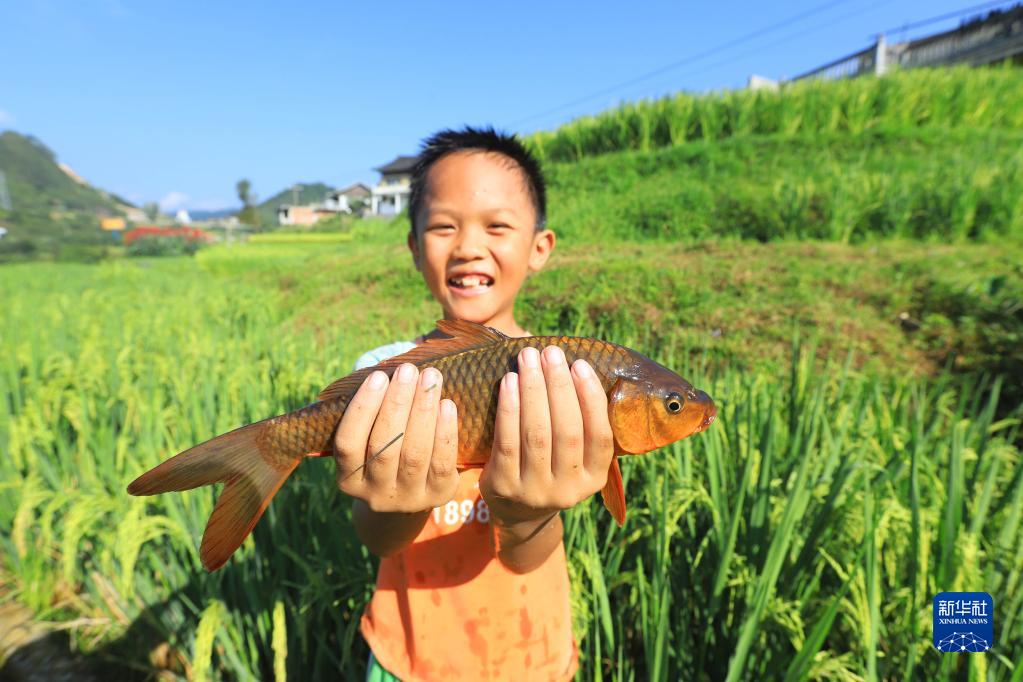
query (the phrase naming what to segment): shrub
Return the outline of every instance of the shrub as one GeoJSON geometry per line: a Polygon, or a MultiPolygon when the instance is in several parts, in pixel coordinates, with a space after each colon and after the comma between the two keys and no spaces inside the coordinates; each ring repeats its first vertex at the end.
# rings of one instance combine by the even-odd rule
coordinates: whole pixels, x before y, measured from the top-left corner
{"type": "Polygon", "coordinates": [[[127,255],[138,257],[152,257],[171,256],[192,255],[197,252],[202,245],[201,240],[189,240],[182,237],[160,236],[143,236],[136,239],[129,244],[126,250],[127,255]]]}

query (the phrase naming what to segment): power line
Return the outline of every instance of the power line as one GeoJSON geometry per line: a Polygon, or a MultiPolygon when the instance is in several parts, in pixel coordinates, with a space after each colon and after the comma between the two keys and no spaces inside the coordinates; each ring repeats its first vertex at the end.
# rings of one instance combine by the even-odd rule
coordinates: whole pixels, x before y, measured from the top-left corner
{"type": "Polygon", "coordinates": [[[791,41],[813,33],[819,30],[854,17],[858,15],[889,3],[889,0],[878,0],[853,12],[848,13],[786,35],[773,42],[753,47],[743,52],[738,53],[712,63],[701,70],[705,72],[730,63],[736,60],[791,41]]]}
{"type": "Polygon", "coordinates": [[[998,6],[1007,4],[1006,0],[997,0],[984,3],[920,21],[888,29],[881,32],[885,34],[891,33],[903,32],[949,19],[962,17],[964,15],[998,6]]]}
{"type": "Polygon", "coordinates": [[[636,77],[542,112],[525,117],[508,124],[512,128],[534,119],[543,117],[563,110],[638,83],[675,68],[703,59],[721,51],[738,45],[788,26],[801,20],[850,1],[851,0],[833,0],[774,24],[752,32],[717,46],[664,66],[636,77]]]}
{"type": "MultiPolygon", "coordinates": [[[[609,87],[548,110],[522,118],[510,124],[509,127],[514,127],[528,121],[561,111],[603,95],[609,94],[646,80],[682,65],[703,59],[714,53],[763,35],[840,4],[847,0],[839,0],[812,9],[781,22],[736,39],[717,47],[652,71],[620,84],[609,87]]],[[[766,45],[762,45],[711,64],[704,70],[709,70],[731,62],[737,59],[781,44],[873,9],[886,3],[882,1],[871,4],[864,8],[801,31],[788,35],[780,40],[766,45]]],[[[997,0],[961,9],[957,11],[923,20],[881,32],[885,34],[904,31],[1006,4],[1006,0],[997,0]]]]}

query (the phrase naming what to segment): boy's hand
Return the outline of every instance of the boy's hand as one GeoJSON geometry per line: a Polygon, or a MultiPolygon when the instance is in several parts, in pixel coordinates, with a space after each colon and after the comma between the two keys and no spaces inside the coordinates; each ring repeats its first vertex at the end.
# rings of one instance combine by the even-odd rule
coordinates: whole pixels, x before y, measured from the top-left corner
{"type": "Polygon", "coordinates": [[[613,455],[613,435],[607,412],[607,399],[599,379],[588,363],[578,359],[570,369],[561,348],[549,346],[541,354],[534,348],[524,348],[518,357],[519,374],[509,373],[501,382],[492,455],[481,476],[480,491],[490,508],[495,524],[507,526],[530,526],[578,503],[604,487],[613,455]]]}
{"type": "Polygon", "coordinates": [[[424,512],[452,500],[459,480],[456,467],[458,442],[456,406],[451,400],[440,400],[442,375],[436,368],[428,368],[421,373],[413,364],[402,364],[389,382],[385,373],[378,371],[371,374],[356,393],[341,419],[334,441],[338,488],[344,493],[362,500],[374,512],[424,512]]]}

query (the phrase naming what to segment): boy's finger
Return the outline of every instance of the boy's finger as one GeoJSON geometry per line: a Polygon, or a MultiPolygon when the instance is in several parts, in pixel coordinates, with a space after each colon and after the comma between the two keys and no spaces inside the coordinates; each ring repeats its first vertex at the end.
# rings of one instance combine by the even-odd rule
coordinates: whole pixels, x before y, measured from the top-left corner
{"type": "Polygon", "coordinates": [[[583,461],[584,437],[583,419],[573,377],[561,347],[549,346],[542,352],[542,361],[548,396],[552,434],[552,472],[555,478],[565,478],[580,474],[583,461]]]}
{"type": "Polygon", "coordinates": [[[427,481],[427,487],[433,491],[447,496],[446,502],[454,496],[458,483],[457,459],[458,451],[457,407],[451,399],[440,400],[427,481]]]}
{"type": "Polygon", "coordinates": [[[520,478],[520,420],[519,377],[515,372],[506,374],[500,383],[491,457],[487,465],[488,473],[494,480],[517,483],[520,478]]]}
{"type": "Polygon", "coordinates": [[[388,377],[384,372],[376,371],[370,374],[353,397],[341,419],[334,438],[335,456],[337,464],[337,479],[339,484],[365,464],[367,442],[384,397],[388,383],[388,377]]]}
{"type": "Polygon", "coordinates": [[[405,363],[398,367],[393,376],[380,408],[377,418],[369,437],[367,461],[364,471],[364,479],[372,486],[392,486],[396,483],[398,464],[403,446],[404,435],[408,422],[419,372],[413,364],[405,363]]]}
{"type": "Polygon", "coordinates": [[[539,350],[531,347],[526,347],[520,351],[518,359],[519,376],[520,434],[520,477],[524,485],[543,484],[551,478],[551,422],[546,383],[541,367],[539,350]]]}
{"type": "Polygon", "coordinates": [[[595,477],[607,476],[614,450],[614,437],[608,417],[608,399],[599,378],[587,362],[580,359],[573,364],[572,373],[575,383],[583,420],[585,445],[584,468],[595,477]]]}
{"type": "Polygon", "coordinates": [[[408,490],[422,490],[426,480],[434,441],[442,376],[436,368],[427,368],[420,374],[404,434],[398,470],[398,478],[399,486],[406,485],[408,490]]]}

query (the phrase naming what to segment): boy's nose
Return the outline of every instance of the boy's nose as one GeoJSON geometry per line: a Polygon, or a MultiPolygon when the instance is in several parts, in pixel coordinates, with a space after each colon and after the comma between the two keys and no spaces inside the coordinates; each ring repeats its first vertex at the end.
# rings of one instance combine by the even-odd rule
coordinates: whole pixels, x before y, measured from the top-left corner
{"type": "Polygon", "coordinates": [[[463,260],[470,260],[480,258],[485,255],[485,246],[483,237],[478,230],[472,229],[460,230],[452,255],[456,258],[463,260]]]}

